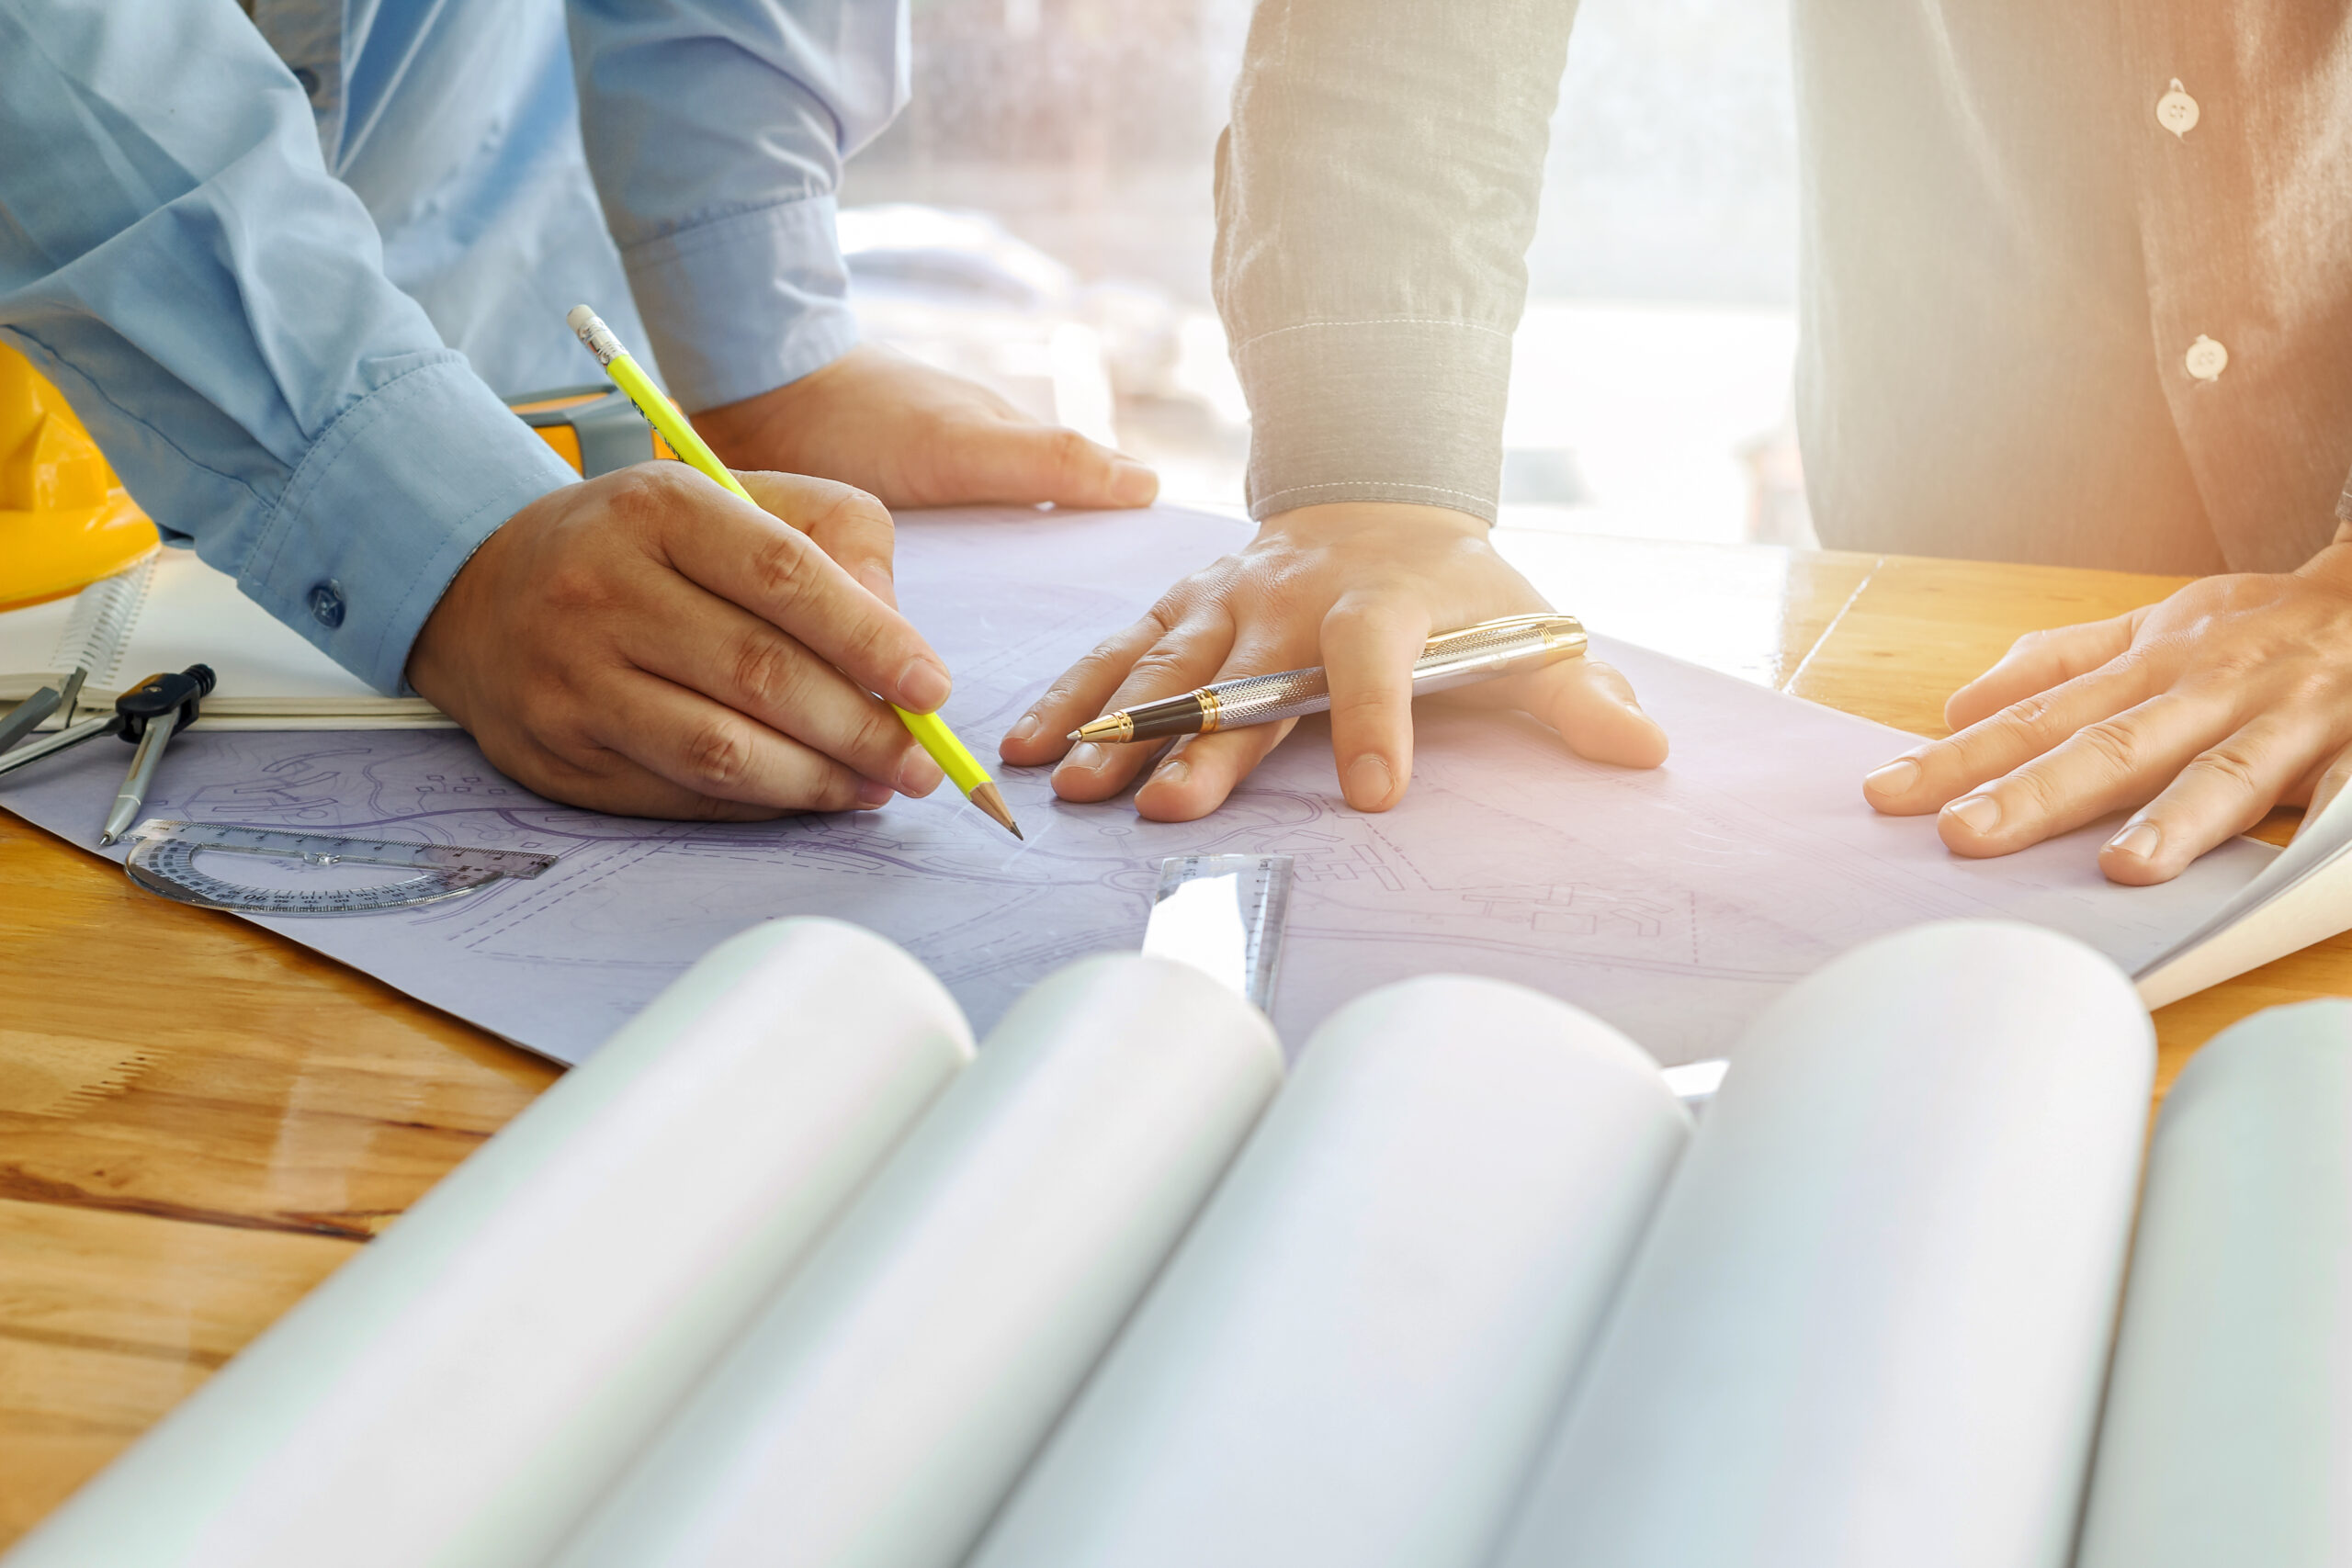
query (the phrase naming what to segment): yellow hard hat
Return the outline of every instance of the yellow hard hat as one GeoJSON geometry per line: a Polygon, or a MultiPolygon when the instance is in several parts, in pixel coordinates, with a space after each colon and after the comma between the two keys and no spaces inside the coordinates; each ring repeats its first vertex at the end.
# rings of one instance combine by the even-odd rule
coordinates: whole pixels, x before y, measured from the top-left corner
{"type": "Polygon", "coordinates": [[[134,503],[61,394],[14,348],[0,340],[0,610],[68,594],[100,578],[119,572],[158,547],[156,527],[134,503]]]}

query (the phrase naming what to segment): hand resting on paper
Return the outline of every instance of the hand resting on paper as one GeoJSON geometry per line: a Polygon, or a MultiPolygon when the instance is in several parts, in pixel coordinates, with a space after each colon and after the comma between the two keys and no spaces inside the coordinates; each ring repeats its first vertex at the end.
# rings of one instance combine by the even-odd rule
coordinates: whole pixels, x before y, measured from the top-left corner
{"type": "Polygon", "coordinates": [[[2170,880],[2208,850],[2258,822],[2275,804],[2326,804],[2352,767],[2352,525],[2328,547],[2293,573],[2214,575],[2186,586],[2160,603],[2111,619],[2022,637],[1998,663],[1951,697],[1945,714],[1957,734],[1903,754],[1865,779],[1865,798],[1880,811],[1902,816],[1940,811],[1939,833],[1955,853],[1980,857],[2011,852],[2120,808],[2140,807],[2099,852],[2100,866],[2110,881],[2139,886],[2170,880]]]}
{"type": "Polygon", "coordinates": [[[822,476],[859,487],[893,508],[996,502],[1127,509],[1149,504],[1158,492],[1158,479],[1148,467],[1070,431],[1037,423],[988,389],[881,346],[858,345],[820,370],[763,394],[693,415],[698,432],[729,467],[822,476]]]}
{"type": "Polygon", "coordinates": [[[416,638],[407,667],[412,684],[472,733],[492,762],[526,787],[570,804],[631,815],[744,819],[800,811],[877,807],[897,793],[926,795],[942,775],[876,692],[916,712],[936,709],[951,691],[946,666],[892,605],[890,516],[872,497],[831,480],[752,471],[739,476],[762,506],[755,510],[680,462],[650,462],[548,493],[514,514],[462,567],[416,638]]]}
{"type": "MultiPolygon", "coordinates": [[[[1106,641],[1060,677],[1002,740],[1001,756],[1018,766],[1061,761],[1052,778],[1057,795],[1079,801],[1105,799],[1125,788],[1156,749],[1148,744],[1069,746],[1068,732],[1101,713],[1241,676],[1321,664],[1329,669],[1332,744],[1345,799],[1357,810],[1384,811],[1402,797],[1412,771],[1411,666],[1431,632],[1547,607],[1537,592],[1490,547],[1482,520],[1439,508],[1353,502],[1298,509],[1266,520],[1250,544],[1174,585],[1142,620],[1106,641]]],[[[1618,672],[1597,660],[1574,660],[1449,694],[1449,699],[1490,707],[1521,708],[1555,726],[1581,756],[1648,768],[1664,761],[1668,741],[1618,672]]],[[[1192,739],[1136,792],[1136,810],[1148,818],[1181,822],[1206,816],[1291,729],[1285,722],[1192,739]]]]}

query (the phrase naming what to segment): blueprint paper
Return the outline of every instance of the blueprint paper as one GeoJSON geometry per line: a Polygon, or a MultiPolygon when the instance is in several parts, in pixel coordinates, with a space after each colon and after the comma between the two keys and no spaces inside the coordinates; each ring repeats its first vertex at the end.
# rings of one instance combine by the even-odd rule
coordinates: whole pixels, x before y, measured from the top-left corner
{"type": "Polygon", "coordinates": [[[2078,1568],[2200,1568],[2222,1563],[2279,1568],[2333,1568],[2352,1559],[2352,1358],[2345,1354],[2344,1325],[2352,1315],[2352,1003],[2334,998],[2267,1009],[2227,1029],[2190,1060],[2168,1094],[2154,1134],[2076,1562],[2078,1568]]]}
{"type": "Polygon", "coordinates": [[[1179,963],[1121,953],[1082,961],[1039,982],[1012,1010],[827,1235],[548,1568],[956,1568],[1212,1191],[1283,1079],[1283,1055],[1265,1018],[1227,986],[1179,963]]]}
{"type": "MultiPolygon", "coordinates": [[[[548,874],[411,913],[259,922],[537,1052],[578,1061],[711,945],[759,920],[789,914],[834,915],[880,931],[931,965],[984,1032],[1027,985],[1081,953],[1138,947],[1165,855],[1272,852],[1296,857],[1289,935],[1272,1017],[1292,1050],[1334,1009],[1376,985],[1420,973],[1465,972],[1522,982],[1593,1011],[1670,1065],[1717,1055],[1771,996],[1861,940],[1923,920],[2006,915],[2073,933],[2134,971],[2250,880],[2274,851],[2239,840],[2159,888],[2114,887],[2095,868],[2098,826],[1999,861],[1951,858],[1928,818],[1879,818],[1860,799],[1861,775],[1914,741],[1899,732],[1596,635],[1595,651],[1623,670],[1674,741],[1665,767],[1642,773],[1582,761],[1535,721],[1422,706],[1413,788],[1392,812],[1360,816],[1340,799],[1321,721],[1305,721],[1222,810],[1198,824],[1148,824],[1123,799],[1083,807],[1056,802],[1045,770],[997,772],[1029,840],[1016,843],[948,788],[875,812],[752,824],[682,824],[602,816],[543,802],[498,775],[462,732],[190,733],[175,742],[146,807],[148,816],[322,829],[560,854],[548,874]]],[[[897,538],[900,604],[956,673],[946,717],[983,754],[1053,678],[1181,577],[1247,538],[1246,524],[1170,509],[1086,514],[994,509],[901,515],[897,538]]],[[[103,740],[8,777],[0,804],[83,846],[93,844],[129,750],[103,740]]]]}
{"type": "MultiPolygon", "coordinates": [[[[2155,1056],[2152,1023],[2127,978],[2076,942],[2007,922],[1970,921],[1917,929],[1872,942],[1791,988],[1744,1032],[1625,1272],[1544,1454],[1526,1475],[1518,1519],[1483,1568],[2067,1568],[2128,1247],[2155,1056]]],[[[2231,1550],[2206,1562],[2278,1568],[2277,1560],[2231,1550]]]]}
{"type": "Polygon", "coordinates": [[[1567,1392],[1580,1358],[1690,1134],[1691,1119],[1637,1046],[1589,1015],[1524,988],[1472,977],[1421,977],[1356,998],[1325,1024],[1212,1198],[965,1568],[1468,1568],[1483,1563],[1567,1392]]]}
{"type": "Polygon", "coordinates": [[[542,1563],[627,1467],[973,1059],[971,1037],[951,998],[899,949],[842,922],[797,919],[752,931],[716,950],[580,1071],[557,1083],[276,1323],[6,1555],[11,1568],[503,1568],[542,1563]]]}

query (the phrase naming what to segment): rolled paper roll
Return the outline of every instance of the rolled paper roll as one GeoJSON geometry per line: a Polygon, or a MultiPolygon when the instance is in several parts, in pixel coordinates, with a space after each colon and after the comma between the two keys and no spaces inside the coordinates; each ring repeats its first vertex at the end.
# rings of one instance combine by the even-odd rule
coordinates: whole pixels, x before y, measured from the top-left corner
{"type": "Polygon", "coordinates": [[[1117,1564],[1122,1568],[1467,1567],[1483,1562],[1690,1124],[1649,1058],[1609,1027],[1555,1000],[1504,982],[1442,976],[1373,991],[1329,1019],[1231,1173],[973,1559],[973,1568],[1117,1564]]]}
{"type": "Polygon", "coordinates": [[[2063,1568],[2069,1552],[2121,1274],[2154,1061],[2152,1026],[2126,976],[2086,945],[2032,927],[1962,921],[1911,929],[1847,953],[1776,999],[1736,1043],[1730,1071],[1673,1178],[1537,1472],[1499,1564],[1615,1568],[2063,1568]]]}
{"type": "Polygon", "coordinates": [[[2223,1032],[2193,1058],[2171,1089],[2153,1141],[2132,1262],[2088,1500],[2078,1568],[2333,1568],[2352,1560],[2352,1004],[2331,999],[2266,1010],[2223,1032]]]}
{"type": "Polygon", "coordinates": [[[22,1543],[9,1568],[154,1568],[199,1564],[231,1568],[507,1568],[543,1561],[971,1055],[970,1032],[947,992],[915,961],[876,935],[832,920],[793,919],[756,928],[717,947],[582,1066],[576,1067],[22,1543]]]}
{"type": "Polygon", "coordinates": [[[1123,954],[1089,960],[1048,976],[1016,1005],[805,1268],[707,1380],[688,1406],[560,1559],[564,1568],[738,1563],[837,1568],[950,1568],[959,1562],[1219,1177],[1281,1079],[1282,1054],[1270,1024],[1237,994],[1196,970],[1165,960],[1123,954]]]}

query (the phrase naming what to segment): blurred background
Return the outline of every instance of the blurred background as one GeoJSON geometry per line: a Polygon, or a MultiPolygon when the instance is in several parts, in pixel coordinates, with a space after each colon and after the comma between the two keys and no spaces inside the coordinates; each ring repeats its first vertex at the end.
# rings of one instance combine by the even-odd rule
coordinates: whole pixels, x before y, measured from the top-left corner
{"type": "MultiPolygon", "coordinates": [[[[1250,0],[913,0],[914,94],[909,111],[847,171],[841,231],[867,334],[992,385],[1017,402],[1153,462],[1170,501],[1238,508],[1249,419],[1208,295],[1212,160],[1249,19],[1250,0]]],[[[1504,477],[1505,523],[1516,530],[1801,545],[1813,542],[1791,420],[1797,175],[1785,0],[1583,0],[1553,135],[1527,313],[1517,337],[1504,477]]]]}

